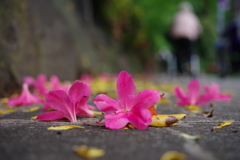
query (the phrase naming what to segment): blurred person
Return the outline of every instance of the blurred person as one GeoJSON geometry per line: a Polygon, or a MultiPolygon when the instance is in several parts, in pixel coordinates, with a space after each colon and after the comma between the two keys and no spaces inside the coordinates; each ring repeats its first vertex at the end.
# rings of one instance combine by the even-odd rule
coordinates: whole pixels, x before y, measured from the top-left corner
{"type": "Polygon", "coordinates": [[[198,39],[200,34],[201,34],[202,28],[198,18],[197,17],[193,12],[192,9],[192,5],[188,2],[181,2],[179,6],[179,10],[176,14],[171,28],[170,34],[174,49],[174,53],[176,58],[177,72],[181,74],[183,73],[184,69],[184,65],[185,65],[189,66],[188,70],[191,70],[190,65],[191,58],[192,52],[192,46],[194,42],[198,39]]]}
{"type": "Polygon", "coordinates": [[[228,24],[223,33],[223,35],[226,39],[227,37],[228,43],[229,43],[227,48],[229,55],[231,71],[235,73],[239,73],[240,71],[240,36],[240,12],[239,12],[232,21],[228,24]]]}

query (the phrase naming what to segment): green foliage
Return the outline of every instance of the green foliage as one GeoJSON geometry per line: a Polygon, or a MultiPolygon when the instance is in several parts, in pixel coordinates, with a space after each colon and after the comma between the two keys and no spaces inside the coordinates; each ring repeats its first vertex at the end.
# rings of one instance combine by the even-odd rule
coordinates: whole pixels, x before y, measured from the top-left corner
{"type": "MultiPolygon", "coordinates": [[[[168,40],[168,35],[174,16],[178,10],[178,6],[181,0],[173,0],[169,1],[161,0],[106,0],[103,6],[104,17],[105,17],[109,27],[109,32],[112,36],[115,41],[127,51],[137,52],[139,57],[143,59],[149,59],[153,58],[155,53],[160,49],[167,49],[171,50],[171,44],[168,40]]],[[[192,4],[195,12],[199,18],[201,23],[203,27],[203,33],[200,40],[198,45],[196,45],[195,50],[200,56],[203,60],[204,64],[203,66],[206,67],[210,61],[213,61],[214,55],[214,44],[216,36],[216,10],[217,0],[208,1],[210,0],[203,0],[199,1],[193,0],[189,0],[192,4]]]]}

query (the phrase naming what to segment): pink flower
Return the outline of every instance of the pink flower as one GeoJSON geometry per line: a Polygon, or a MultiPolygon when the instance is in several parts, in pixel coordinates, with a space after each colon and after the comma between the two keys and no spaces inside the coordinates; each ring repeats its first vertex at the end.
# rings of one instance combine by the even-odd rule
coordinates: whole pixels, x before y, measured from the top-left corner
{"type": "Polygon", "coordinates": [[[93,78],[90,74],[84,73],[86,74],[82,74],[80,78],[80,80],[88,84],[91,84],[92,80],[93,82],[93,78]]]}
{"type": "Polygon", "coordinates": [[[178,100],[177,104],[180,105],[202,105],[206,104],[210,102],[212,98],[208,93],[202,94],[200,94],[201,90],[201,87],[199,81],[195,79],[194,79],[190,81],[187,87],[187,93],[186,95],[180,86],[177,86],[174,90],[176,96],[178,100]]]}
{"type": "Polygon", "coordinates": [[[18,97],[14,98],[10,98],[8,104],[8,105],[13,106],[29,105],[36,103],[44,103],[44,100],[43,100],[39,97],[35,95],[32,95],[29,90],[28,88],[28,84],[24,83],[23,83],[22,87],[22,91],[20,95],[18,97]]]}
{"type": "Polygon", "coordinates": [[[212,96],[212,100],[219,101],[231,101],[231,95],[227,94],[224,94],[220,92],[219,85],[215,83],[214,82],[211,86],[209,85],[205,85],[205,91],[211,95],[212,96]]]}
{"type": "Polygon", "coordinates": [[[117,100],[109,98],[109,97],[103,94],[99,94],[94,100],[94,104],[103,112],[110,113],[104,115],[105,119],[105,127],[112,129],[119,129],[125,126],[129,122],[137,128],[143,130],[147,128],[150,124],[152,120],[152,116],[148,108],[156,103],[160,98],[159,93],[155,90],[150,89],[144,90],[135,95],[136,90],[136,86],[135,86],[131,75],[129,75],[126,71],[122,71],[118,77],[117,84],[116,89],[117,87],[118,98],[117,100]]]}
{"type": "Polygon", "coordinates": [[[63,84],[62,85],[59,79],[56,75],[52,75],[50,78],[51,90],[62,90],[66,92],[68,92],[69,88],[71,87],[71,83],[70,82],[66,82],[63,84]]]}
{"type": "Polygon", "coordinates": [[[47,105],[51,108],[55,109],[56,111],[47,112],[42,114],[37,117],[38,120],[54,120],[59,119],[66,118],[72,122],[77,122],[77,120],[76,116],[85,116],[90,117],[94,114],[88,109],[89,105],[87,104],[86,103],[89,98],[90,94],[90,87],[84,83],[80,81],[75,81],[73,85],[70,88],[68,94],[65,91],[61,90],[51,91],[46,95],[46,99],[47,105]]]}

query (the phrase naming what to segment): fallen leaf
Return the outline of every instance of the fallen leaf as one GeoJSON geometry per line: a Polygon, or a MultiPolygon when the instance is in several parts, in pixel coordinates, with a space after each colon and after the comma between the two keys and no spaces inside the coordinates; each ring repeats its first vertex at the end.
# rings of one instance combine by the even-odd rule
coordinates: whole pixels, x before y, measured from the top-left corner
{"type": "Polygon", "coordinates": [[[68,125],[66,126],[58,126],[54,127],[53,126],[51,127],[46,128],[49,130],[67,130],[77,128],[83,129],[85,127],[73,125],[68,125]]]}
{"type": "Polygon", "coordinates": [[[26,109],[22,110],[22,112],[32,112],[36,111],[40,109],[40,107],[32,107],[34,108],[26,109]]]}
{"type": "Polygon", "coordinates": [[[167,104],[171,103],[170,99],[166,98],[162,98],[156,103],[161,104],[167,104]]]}
{"type": "Polygon", "coordinates": [[[164,127],[172,125],[180,120],[186,116],[186,114],[172,114],[168,115],[153,115],[152,118],[152,124],[151,122],[150,126],[159,127],[164,127]]]}
{"type": "Polygon", "coordinates": [[[84,124],[92,126],[97,126],[102,127],[106,125],[104,123],[90,122],[82,121],[84,124]]]}
{"type": "Polygon", "coordinates": [[[94,147],[89,147],[85,145],[80,145],[82,146],[75,147],[74,150],[77,154],[85,158],[91,159],[100,157],[105,155],[105,151],[102,149],[101,149],[94,147]]]}
{"type": "Polygon", "coordinates": [[[213,110],[209,111],[211,112],[205,112],[203,113],[204,117],[213,117],[213,110]]]}
{"type": "Polygon", "coordinates": [[[164,153],[162,157],[161,156],[160,160],[185,160],[186,159],[186,155],[180,152],[176,151],[169,151],[165,153],[164,153]]]}
{"type": "Polygon", "coordinates": [[[91,110],[94,114],[93,117],[95,117],[103,115],[103,113],[99,111],[91,110]]]}
{"type": "Polygon", "coordinates": [[[9,98],[2,98],[0,101],[5,104],[8,103],[9,98]]]}
{"type": "Polygon", "coordinates": [[[179,134],[184,138],[186,139],[197,140],[201,138],[203,136],[201,134],[197,135],[192,136],[194,135],[190,135],[183,133],[179,134]]]}
{"type": "Polygon", "coordinates": [[[232,130],[232,132],[237,133],[239,131],[237,130],[232,130]]]}
{"type": "Polygon", "coordinates": [[[197,113],[202,113],[202,109],[199,107],[194,105],[190,105],[185,107],[190,111],[188,112],[197,113]]]}
{"type": "Polygon", "coordinates": [[[31,117],[31,119],[35,120],[37,117],[38,116],[33,116],[35,117],[31,117]]]}
{"type": "Polygon", "coordinates": [[[125,129],[134,129],[135,127],[131,124],[130,123],[128,124],[124,127],[122,128],[125,129]]]}
{"type": "Polygon", "coordinates": [[[232,121],[230,120],[228,121],[226,121],[222,123],[218,126],[212,128],[219,129],[220,129],[226,126],[228,126],[232,124],[232,121]]]}
{"type": "Polygon", "coordinates": [[[10,109],[8,110],[0,110],[0,114],[9,113],[18,111],[14,109],[10,109]]]}
{"type": "Polygon", "coordinates": [[[211,102],[209,106],[211,107],[214,107],[214,104],[212,103],[211,102]]]}

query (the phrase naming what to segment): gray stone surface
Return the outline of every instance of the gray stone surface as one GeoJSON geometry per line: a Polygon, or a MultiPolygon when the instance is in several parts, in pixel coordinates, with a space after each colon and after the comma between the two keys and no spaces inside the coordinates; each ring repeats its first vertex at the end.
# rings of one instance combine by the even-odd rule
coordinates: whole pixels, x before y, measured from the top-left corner
{"type": "MultiPolygon", "coordinates": [[[[74,146],[83,144],[100,148],[106,150],[106,155],[97,159],[102,160],[158,160],[166,151],[173,150],[179,151],[187,155],[187,160],[240,160],[240,150],[239,146],[240,142],[240,87],[238,78],[228,78],[223,80],[213,77],[208,77],[204,76],[199,79],[203,83],[217,82],[223,91],[227,90],[233,94],[233,98],[232,102],[222,102],[214,103],[214,107],[207,106],[203,106],[203,111],[209,111],[214,109],[214,116],[211,118],[207,118],[200,114],[189,113],[186,109],[181,107],[175,108],[173,106],[177,99],[171,96],[172,104],[162,104],[158,105],[157,112],[163,114],[171,114],[186,113],[188,117],[182,120],[176,125],[169,127],[155,128],[157,127],[149,127],[144,131],[133,129],[110,130],[103,127],[85,126],[82,121],[95,121],[99,118],[78,118],[78,122],[74,123],[63,121],[40,122],[36,120],[30,120],[30,118],[44,112],[40,110],[28,113],[21,112],[22,108],[18,108],[18,112],[0,115],[0,160],[57,160],[76,160],[85,159],[75,154],[73,150],[74,146]],[[48,127],[62,125],[71,125],[71,124],[84,126],[84,129],[75,129],[63,131],[53,131],[47,130],[48,127]],[[180,132],[192,135],[202,134],[202,138],[198,140],[187,140],[180,136],[180,132]],[[227,120],[232,120],[233,124],[224,128],[212,131],[213,127],[227,120]],[[239,132],[232,132],[235,130],[239,132]],[[91,130],[89,133],[87,130],[91,130]]],[[[164,81],[172,82],[186,85],[191,78],[185,77],[171,78],[158,75],[154,78],[156,82],[161,83],[164,81]]]]}

